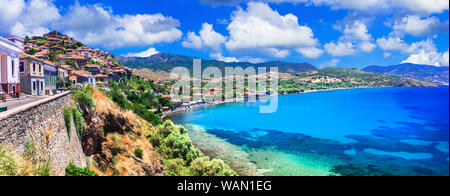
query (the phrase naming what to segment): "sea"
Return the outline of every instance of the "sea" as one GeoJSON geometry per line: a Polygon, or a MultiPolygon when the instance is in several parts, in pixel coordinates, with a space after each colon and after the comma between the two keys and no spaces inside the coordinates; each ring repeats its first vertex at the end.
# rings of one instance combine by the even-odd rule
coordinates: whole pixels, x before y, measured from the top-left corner
{"type": "Polygon", "coordinates": [[[268,114],[260,113],[259,106],[269,104],[263,101],[231,103],[175,115],[169,118],[174,122],[185,126],[194,144],[210,157],[223,160],[241,175],[286,176],[449,176],[449,86],[441,86],[437,88],[366,88],[337,90],[278,96],[278,110],[274,113],[268,114]]]}

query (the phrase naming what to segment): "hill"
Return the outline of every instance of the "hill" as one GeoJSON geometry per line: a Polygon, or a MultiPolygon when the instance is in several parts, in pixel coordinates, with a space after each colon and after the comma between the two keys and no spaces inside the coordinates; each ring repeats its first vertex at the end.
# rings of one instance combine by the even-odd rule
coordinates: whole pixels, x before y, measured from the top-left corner
{"type": "Polygon", "coordinates": [[[325,68],[317,71],[309,71],[293,74],[294,78],[280,81],[279,92],[280,94],[289,93],[293,93],[304,92],[314,90],[321,90],[341,88],[375,87],[435,87],[435,84],[408,78],[403,78],[398,76],[376,73],[365,72],[358,69],[342,68],[325,68]]]}
{"type": "MultiPolygon", "coordinates": [[[[159,53],[152,56],[143,58],[139,57],[130,57],[118,56],[117,59],[119,62],[128,67],[135,69],[140,69],[144,68],[149,69],[155,71],[160,71],[169,72],[175,67],[185,67],[192,71],[192,64],[194,57],[185,56],[170,54],[163,53],[159,53]]],[[[214,60],[202,60],[202,69],[212,66],[217,67],[223,71],[225,67],[239,67],[246,68],[251,66],[258,67],[279,67],[279,72],[286,73],[293,73],[302,72],[308,70],[317,70],[316,66],[306,63],[298,63],[275,61],[268,62],[255,64],[245,62],[239,63],[228,63],[220,61],[214,60]]]]}
{"type": "Polygon", "coordinates": [[[363,69],[363,71],[376,73],[380,73],[394,75],[406,78],[410,78],[432,83],[440,85],[449,85],[449,67],[439,67],[428,65],[421,65],[413,64],[407,63],[409,64],[404,64],[388,66],[370,66],[363,69]]]}

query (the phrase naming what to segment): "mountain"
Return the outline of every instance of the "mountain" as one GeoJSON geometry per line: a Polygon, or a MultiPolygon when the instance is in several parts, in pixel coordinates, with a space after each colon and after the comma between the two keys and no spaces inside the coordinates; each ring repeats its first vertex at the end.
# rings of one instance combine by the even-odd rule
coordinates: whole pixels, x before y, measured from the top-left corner
{"type": "Polygon", "coordinates": [[[406,78],[410,78],[432,83],[440,85],[449,85],[449,67],[439,67],[428,65],[420,65],[407,63],[407,64],[394,65],[390,66],[370,66],[363,69],[363,71],[367,72],[380,73],[394,75],[406,78]]]}
{"type": "MultiPolygon", "coordinates": [[[[163,53],[159,53],[152,56],[143,58],[139,57],[129,57],[119,56],[116,58],[119,62],[128,67],[136,69],[145,68],[153,70],[157,70],[162,71],[169,72],[175,67],[185,67],[192,71],[192,64],[194,57],[185,56],[170,54],[163,53]]],[[[255,64],[243,62],[241,63],[228,63],[220,61],[214,60],[202,60],[202,68],[213,66],[217,67],[223,71],[225,67],[239,67],[246,68],[251,66],[258,67],[279,67],[279,72],[286,73],[293,73],[302,72],[308,70],[317,70],[316,66],[306,63],[296,63],[276,61],[255,64]]]]}

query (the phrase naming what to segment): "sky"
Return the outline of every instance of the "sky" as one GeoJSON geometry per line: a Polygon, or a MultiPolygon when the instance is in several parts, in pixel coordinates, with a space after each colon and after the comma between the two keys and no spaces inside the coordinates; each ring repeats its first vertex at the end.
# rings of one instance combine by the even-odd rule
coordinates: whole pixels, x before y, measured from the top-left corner
{"type": "Polygon", "coordinates": [[[160,52],[233,62],[250,62],[254,63],[277,60],[292,62],[307,62],[320,67],[352,67],[361,68],[371,65],[393,65],[403,63],[427,64],[437,66],[449,66],[449,2],[444,0],[264,0],[78,0],[0,0],[0,35],[4,36],[12,34],[22,36],[41,35],[51,30],[57,30],[69,35],[91,47],[98,48],[120,55],[146,57],[160,52]]]}

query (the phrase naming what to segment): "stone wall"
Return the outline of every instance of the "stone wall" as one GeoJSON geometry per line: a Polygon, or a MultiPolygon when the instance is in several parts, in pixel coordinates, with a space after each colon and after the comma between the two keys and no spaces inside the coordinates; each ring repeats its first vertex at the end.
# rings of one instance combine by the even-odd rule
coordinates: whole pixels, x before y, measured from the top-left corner
{"type": "Polygon", "coordinates": [[[72,97],[71,91],[65,93],[57,95],[29,104],[14,109],[0,114],[0,144],[5,145],[10,147],[19,153],[23,153],[25,143],[33,142],[36,147],[38,155],[51,163],[52,167],[52,175],[64,175],[65,167],[71,162],[80,167],[85,167],[86,163],[81,144],[78,138],[72,121],[71,130],[67,130],[62,112],[65,105],[69,105],[72,97]]]}

